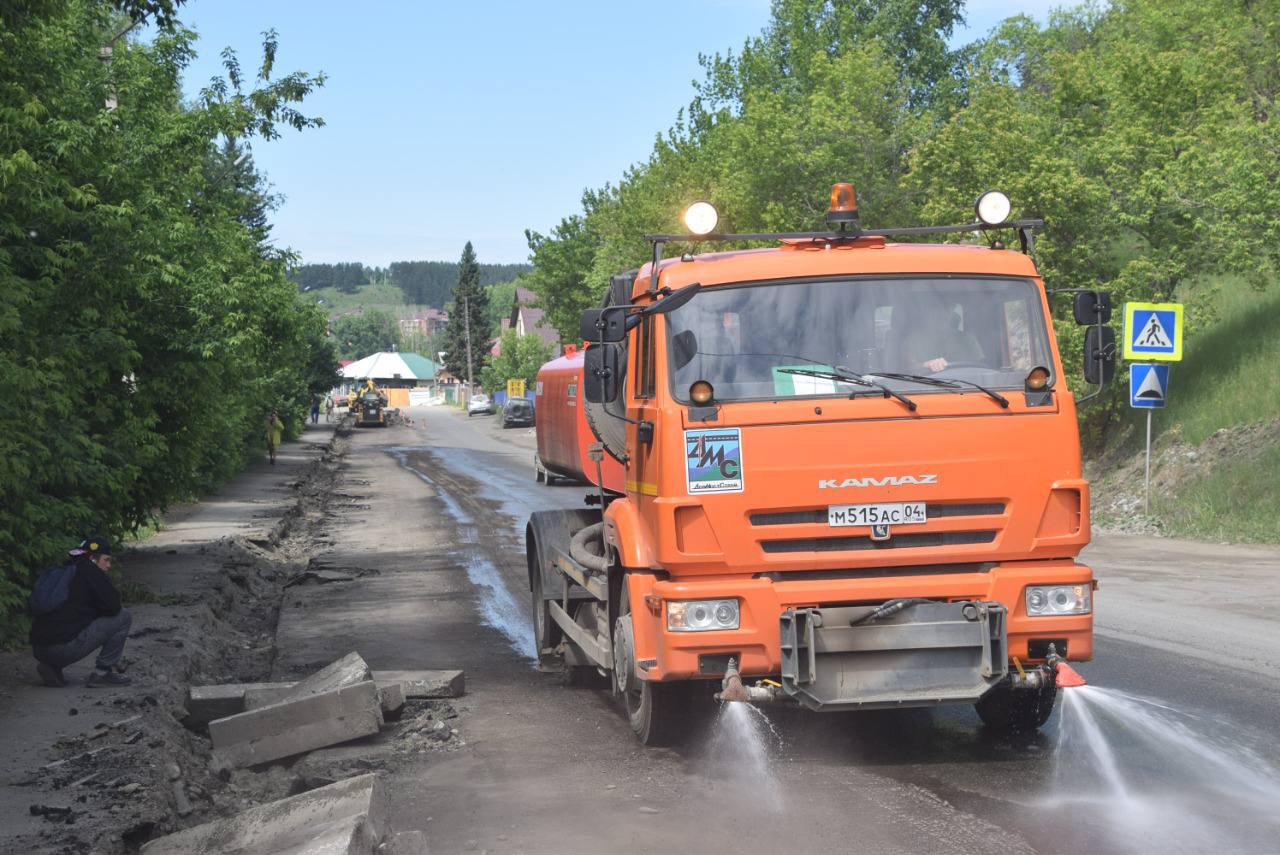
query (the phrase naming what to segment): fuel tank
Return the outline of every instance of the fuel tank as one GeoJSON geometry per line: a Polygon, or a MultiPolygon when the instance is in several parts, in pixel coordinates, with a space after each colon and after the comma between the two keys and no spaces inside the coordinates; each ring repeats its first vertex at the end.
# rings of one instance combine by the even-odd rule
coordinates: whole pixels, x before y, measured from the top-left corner
{"type": "MultiPolygon", "coordinates": [[[[593,485],[597,485],[596,464],[589,456],[589,446],[600,441],[589,424],[586,401],[582,398],[583,352],[569,345],[564,355],[543,365],[538,371],[535,391],[537,453],[543,468],[551,474],[593,485]]],[[[605,453],[600,468],[604,489],[620,493],[624,492],[625,472],[623,465],[612,455],[605,453]]]]}

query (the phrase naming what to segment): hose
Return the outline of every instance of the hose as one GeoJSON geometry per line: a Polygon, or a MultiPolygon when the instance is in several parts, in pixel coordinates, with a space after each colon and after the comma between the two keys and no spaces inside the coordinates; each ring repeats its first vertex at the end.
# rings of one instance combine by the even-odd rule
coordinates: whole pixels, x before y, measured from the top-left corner
{"type": "Polygon", "coordinates": [[[569,547],[571,557],[580,564],[597,573],[604,573],[608,571],[609,561],[606,556],[589,550],[587,541],[594,541],[603,551],[603,541],[602,537],[604,525],[603,521],[588,526],[575,533],[571,538],[569,547]]]}
{"type": "Polygon", "coordinates": [[[850,627],[879,620],[896,614],[909,607],[921,604],[936,602],[925,598],[906,598],[890,601],[863,615],[850,621],[850,627]]]}

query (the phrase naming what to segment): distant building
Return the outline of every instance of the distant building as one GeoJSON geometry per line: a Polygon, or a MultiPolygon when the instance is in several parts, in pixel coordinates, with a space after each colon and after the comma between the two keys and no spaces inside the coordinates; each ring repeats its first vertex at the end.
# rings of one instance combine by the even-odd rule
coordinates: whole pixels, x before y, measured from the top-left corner
{"type": "MultiPolygon", "coordinates": [[[[559,355],[562,351],[559,331],[546,320],[544,310],[534,305],[538,297],[532,290],[517,287],[510,316],[502,320],[501,333],[514,328],[518,335],[534,334],[553,348],[553,353],[559,355]]],[[[491,353],[497,355],[500,351],[500,338],[492,342],[491,353]]]]}
{"type": "Polygon", "coordinates": [[[429,308],[424,312],[418,313],[408,318],[402,318],[398,321],[402,335],[406,336],[416,333],[426,336],[433,336],[443,330],[449,319],[447,312],[441,309],[429,308]]]}

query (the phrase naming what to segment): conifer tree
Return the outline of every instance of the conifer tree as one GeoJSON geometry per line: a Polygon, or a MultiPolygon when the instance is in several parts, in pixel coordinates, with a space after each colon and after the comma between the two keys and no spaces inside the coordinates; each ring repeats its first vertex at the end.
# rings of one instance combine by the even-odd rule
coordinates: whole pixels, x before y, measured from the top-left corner
{"type": "Polygon", "coordinates": [[[450,320],[445,332],[445,366],[455,376],[469,383],[478,380],[489,348],[488,293],[480,284],[480,271],[472,245],[469,241],[465,245],[459,264],[458,280],[449,312],[450,320]]]}

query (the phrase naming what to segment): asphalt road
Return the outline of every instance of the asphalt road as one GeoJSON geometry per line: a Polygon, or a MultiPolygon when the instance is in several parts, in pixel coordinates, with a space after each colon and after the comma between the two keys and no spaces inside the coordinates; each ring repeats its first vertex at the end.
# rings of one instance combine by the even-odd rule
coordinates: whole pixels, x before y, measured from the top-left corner
{"type": "Polygon", "coordinates": [[[423,828],[434,851],[545,852],[1063,852],[1263,852],[1280,850],[1280,825],[1273,808],[1280,798],[1280,672],[1272,655],[1280,636],[1274,614],[1280,595],[1280,551],[1124,537],[1100,537],[1086,555],[1098,574],[1096,660],[1079,668],[1092,685],[1066,697],[1048,726],[1035,738],[1009,739],[988,734],[970,708],[843,715],[771,711],[767,718],[710,712],[678,750],[638,747],[621,713],[605,691],[571,687],[532,668],[523,549],[524,520],[536,508],[579,506],[583,489],[534,483],[532,430],[500,430],[493,419],[436,408],[413,410],[414,426],[357,433],[350,456],[370,497],[369,516],[380,515],[379,493],[398,516],[371,528],[384,543],[389,526],[404,532],[401,554],[431,570],[400,585],[396,614],[420,613],[426,620],[394,619],[381,644],[425,650],[431,667],[467,667],[469,686],[459,725],[467,746],[396,774],[393,817],[398,828],[423,828]]]}

